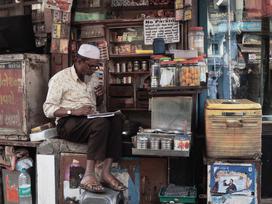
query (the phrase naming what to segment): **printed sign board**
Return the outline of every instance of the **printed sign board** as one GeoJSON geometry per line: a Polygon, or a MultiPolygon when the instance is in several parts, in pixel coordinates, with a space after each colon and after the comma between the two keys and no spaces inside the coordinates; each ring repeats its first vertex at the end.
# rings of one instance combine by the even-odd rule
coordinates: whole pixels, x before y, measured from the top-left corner
{"type": "Polygon", "coordinates": [[[21,129],[23,124],[22,118],[23,108],[23,94],[22,79],[22,75],[21,62],[12,62],[0,64],[0,128],[6,128],[21,129]]]}
{"type": "Polygon", "coordinates": [[[152,19],[145,19],[144,22],[144,41],[145,45],[152,45],[154,39],[157,38],[163,38],[166,44],[179,42],[180,40],[180,31],[179,22],[174,19],[176,18],[156,18],[152,19]]]}
{"type": "Polygon", "coordinates": [[[231,203],[248,204],[257,204],[257,184],[256,179],[257,175],[256,166],[254,163],[250,164],[216,163],[212,163],[214,164],[208,165],[208,203],[213,204],[231,203]]]}
{"type": "Polygon", "coordinates": [[[73,1],[74,0],[45,0],[45,8],[49,9],[62,11],[66,12],[70,12],[71,10],[72,5],[73,1]]]}

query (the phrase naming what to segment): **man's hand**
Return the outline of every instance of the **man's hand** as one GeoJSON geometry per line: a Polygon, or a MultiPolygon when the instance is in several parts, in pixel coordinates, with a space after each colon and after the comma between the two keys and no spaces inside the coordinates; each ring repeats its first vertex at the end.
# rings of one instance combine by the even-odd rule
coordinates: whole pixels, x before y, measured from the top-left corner
{"type": "Polygon", "coordinates": [[[103,86],[101,85],[97,85],[99,86],[96,86],[94,91],[96,96],[98,96],[98,97],[103,95],[104,93],[103,86]]]}
{"type": "Polygon", "coordinates": [[[90,106],[83,106],[83,107],[76,109],[75,109],[72,111],[72,115],[79,116],[88,116],[86,115],[95,113],[94,109],[90,106]]]}

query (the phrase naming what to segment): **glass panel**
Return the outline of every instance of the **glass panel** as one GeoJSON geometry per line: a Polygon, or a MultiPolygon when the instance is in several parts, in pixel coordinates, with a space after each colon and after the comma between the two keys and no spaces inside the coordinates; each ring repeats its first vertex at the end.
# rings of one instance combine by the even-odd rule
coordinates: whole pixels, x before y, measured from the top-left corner
{"type": "MultiPolygon", "coordinates": [[[[268,61],[269,57],[269,37],[270,24],[267,19],[270,14],[270,0],[209,0],[208,7],[208,41],[209,77],[209,98],[246,98],[253,101],[263,103],[264,99],[267,101],[270,96],[267,91],[271,82],[270,79],[271,74],[268,61]]],[[[270,104],[269,100],[267,103],[270,104]]]]}
{"type": "Polygon", "coordinates": [[[153,129],[172,130],[178,130],[187,131],[191,132],[192,109],[193,102],[191,97],[178,96],[176,97],[153,97],[151,103],[152,110],[151,121],[152,121],[151,128],[153,129]]]}

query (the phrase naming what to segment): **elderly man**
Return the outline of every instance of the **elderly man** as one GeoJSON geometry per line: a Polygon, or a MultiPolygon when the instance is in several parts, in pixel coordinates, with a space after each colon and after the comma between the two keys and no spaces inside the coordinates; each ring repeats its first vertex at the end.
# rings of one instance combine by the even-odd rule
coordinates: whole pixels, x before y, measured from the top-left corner
{"type": "Polygon", "coordinates": [[[47,97],[43,107],[45,115],[49,118],[56,117],[57,129],[60,138],[73,142],[84,143],[88,143],[86,171],[82,180],[81,179],[80,187],[88,191],[98,193],[104,192],[104,185],[118,191],[126,190],[126,186],[111,174],[111,170],[112,162],[119,159],[121,152],[121,136],[123,121],[121,115],[117,115],[109,118],[100,118],[88,119],[86,115],[96,113],[96,106],[102,102],[103,96],[103,87],[98,83],[98,79],[94,73],[99,65],[100,57],[99,49],[95,46],[87,44],[82,44],[79,49],[74,65],[59,72],[52,77],[49,82],[49,87],[47,97]],[[101,176],[100,183],[97,179],[95,173],[95,164],[97,160],[104,161],[103,170],[101,176]],[[88,81],[86,75],[91,76],[88,81]]]}

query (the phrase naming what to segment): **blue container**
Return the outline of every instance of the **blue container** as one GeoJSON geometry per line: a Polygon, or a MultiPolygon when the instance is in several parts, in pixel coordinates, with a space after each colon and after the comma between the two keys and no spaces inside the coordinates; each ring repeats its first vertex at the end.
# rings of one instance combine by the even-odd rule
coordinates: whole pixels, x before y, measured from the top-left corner
{"type": "Polygon", "coordinates": [[[165,54],[165,42],[163,38],[155,38],[153,41],[153,53],[156,54],[165,54]]]}

